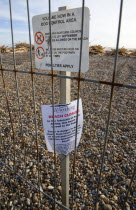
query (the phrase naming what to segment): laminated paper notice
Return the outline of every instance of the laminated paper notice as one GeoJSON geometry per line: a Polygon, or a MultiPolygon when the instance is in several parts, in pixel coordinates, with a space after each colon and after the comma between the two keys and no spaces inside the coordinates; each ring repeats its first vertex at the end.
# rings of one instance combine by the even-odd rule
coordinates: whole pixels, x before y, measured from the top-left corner
{"type": "Polygon", "coordinates": [[[62,104],[54,105],[54,116],[53,113],[53,109],[52,105],[42,105],[42,114],[44,130],[47,148],[50,152],[54,152],[54,134],[55,136],[55,145],[56,153],[58,154],[62,154],[66,155],[75,149],[75,139],[77,139],[76,147],[78,146],[81,136],[83,124],[83,119],[82,102],[80,98],[79,100],[79,107],[78,111],[77,110],[77,100],[73,101],[68,104],[62,104]],[[78,112],[78,120],[77,133],[77,138],[76,135],[76,126],[77,112],[78,112]],[[55,128],[53,133],[53,117],[54,119],[54,128],[55,128]]]}

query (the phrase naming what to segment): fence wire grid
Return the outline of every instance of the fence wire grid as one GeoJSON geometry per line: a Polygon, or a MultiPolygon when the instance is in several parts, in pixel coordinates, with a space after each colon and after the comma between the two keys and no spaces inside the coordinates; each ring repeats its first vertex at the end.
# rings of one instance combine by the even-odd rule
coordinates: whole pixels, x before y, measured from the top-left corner
{"type": "MultiPolygon", "coordinates": [[[[115,56],[90,56],[90,66],[89,73],[81,74],[81,66],[83,38],[84,12],[85,0],[82,1],[82,12],[80,53],[79,73],[72,73],[70,77],[57,73],[53,69],[51,14],[51,0],[47,2],[49,10],[49,25],[50,37],[51,59],[51,71],[40,71],[35,69],[34,56],[34,51],[32,50],[31,29],[31,24],[29,10],[29,0],[26,0],[27,10],[29,41],[30,47],[29,52],[19,54],[15,52],[14,35],[12,13],[12,1],[9,0],[9,7],[12,47],[12,54],[1,53],[0,60],[1,80],[1,106],[0,167],[1,171],[0,176],[0,185],[1,189],[0,204],[0,209],[126,209],[129,207],[135,209],[135,173],[136,170],[134,152],[135,142],[135,94],[136,85],[134,79],[133,73],[127,78],[121,76],[124,68],[127,70],[127,58],[132,63],[136,62],[134,57],[123,58],[118,56],[122,14],[123,6],[123,0],[120,1],[120,7],[115,56]],[[71,80],[71,96],[72,100],[77,99],[77,111],[79,107],[79,98],[81,97],[83,101],[84,119],[84,126],[80,145],[70,155],[70,187],[69,191],[70,197],[70,203],[69,208],[62,204],[61,181],[60,175],[61,171],[60,167],[61,159],[56,153],[55,148],[55,126],[53,117],[54,145],[54,153],[49,153],[46,148],[43,131],[40,106],[43,104],[52,104],[54,113],[54,104],[59,103],[59,99],[60,95],[59,86],[60,79],[71,80]],[[97,68],[92,66],[97,63],[101,77],[97,77],[97,68]],[[111,65],[111,73],[108,65],[111,65]],[[91,67],[94,72],[91,74],[91,67]],[[119,62],[123,62],[120,66],[119,62]]],[[[76,122],[75,145],[77,140],[78,114],[77,115],[76,122]]]]}

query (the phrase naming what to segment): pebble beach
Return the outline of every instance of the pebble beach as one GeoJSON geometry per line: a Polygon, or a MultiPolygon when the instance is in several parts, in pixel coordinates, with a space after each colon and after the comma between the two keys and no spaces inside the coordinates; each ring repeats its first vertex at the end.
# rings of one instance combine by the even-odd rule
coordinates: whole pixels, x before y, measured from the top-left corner
{"type": "MultiPolygon", "coordinates": [[[[0,142],[0,158],[6,165],[0,164],[0,209],[53,209],[53,203],[44,193],[53,198],[56,192],[56,200],[62,204],[61,185],[60,155],[56,155],[56,169],[54,165],[54,154],[47,151],[44,135],[41,113],[41,105],[47,105],[52,104],[52,81],[50,76],[37,75],[33,74],[35,101],[33,99],[33,91],[31,74],[9,72],[3,71],[3,77],[0,73],[0,99],[1,103],[0,108],[1,115],[0,126],[1,137],[0,142]],[[7,105],[7,101],[11,115],[13,127],[11,125],[7,105]],[[3,87],[3,78],[5,83],[8,102],[5,96],[5,90],[3,87]],[[54,185],[55,169],[56,171],[56,191],[54,189],[54,185]],[[8,166],[16,171],[16,174],[10,170],[5,166],[8,166]],[[36,109],[36,120],[37,124],[35,125],[35,119],[34,106],[36,109]],[[39,194],[37,189],[40,189],[44,194],[39,194]],[[37,187],[35,190],[29,183],[37,187]],[[25,178],[22,180],[17,174],[25,178]],[[18,85],[18,93],[15,86],[18,85]],[[38,128],[36,133],[35,126],[38,128]],[[17,96],[19,93],[19,102],[17,96]]],[[[105,159],[98,196],[98,204],[97,209],[102,210],[132,210],[136,209],[136,179],[134,178],[128,195],[128,199],[125,200],[128,188],[134,173],[135,164],[136,146],[136,89],[120,87],[115,86],[113,90],[113,94],[110,120],[106,146],[105,159]]],[[[84,124],[80,143],[77,149],[76,156],[74,188],[74,198],[73,209],[78,210],[91,210],[96,208],[94,207],[96,196],[97,186],[102,158],[109,108],[111,89],[110,85],[96,83],[85,81],[80,81],[80,95],[83,105],[83,114],[84,124]]],[[[111,82],[114,68],[114,55],[89,55],[89,71],[81,76],[85,78],[89,78],[93,80],[98,80],[111,82]]],[[[119,56],[118,61],[115,82],[123,84],[136,84],[136,57],[132,56],[119,56]]],[[[16,70],[30,71],[30,57],[28,52],[15,53],[16,63],[16,70]]],[[[12,53],[2,53],[2,69],[14,69],[13,57],[12,53]]],[[[60,91],[60,78],[54,78],[54,103],[59,105],[60,91]]],[[[78,82],[74,78],[71,82],[71,101],[76,100],[77,98],[78,82]]],[[[74,152],[70,153],[70,166],[69,170],[70,176],[70,210],[72,199],[72,172],[74,152]]],[[[33,71],[40,72],[35,67],[33,53],[33,71]]],[[[56,209],[63,209],[63,208],[56,204],[56,209]]],[[[77,76],[77,73],[72,73],[73,76],[77,76]]],[[[49,71],[44,72],[49,73],[49,71]]]]}

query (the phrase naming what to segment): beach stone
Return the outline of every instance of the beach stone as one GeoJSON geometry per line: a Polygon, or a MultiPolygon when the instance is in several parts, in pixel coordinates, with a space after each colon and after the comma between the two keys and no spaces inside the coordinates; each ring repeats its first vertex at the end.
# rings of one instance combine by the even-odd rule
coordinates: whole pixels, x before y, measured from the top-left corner
{"type": "Polygon", "coordinates": [[[113,197],[114,202],[115,201],[119,200],[118,199],[118,198],[115,194],[113,197]]]}
{"type": "Polygon", "coordinates": [[[86,189],[87,189],[87,185],[84,185],[83,188],[86,189]]]}
{"type": "Polygon", "coordinates": [[[125,192],[126,192],[126,191],[125,187],[120,186],[120,189],[122,193],[125,192]]]}
{"type": "Polygon", "coordinates": [[[117,180],[115,178],[112,182],[113,184],[117,184],[117,180]]]}
{"type": "Polygon", "coordinates": [[[29,173],[30,171],[30,169],[26,169],[26,173],[29,173]]]}
{"type": "Polygon", "coordinates": [[[27,198],[27,205],[31,205],[29,204],[31,203],[29,198],[27,198]]]}
{"type": "Polygon", "coordinates": [[[34,174],[36,173],[37,169],[36,168],[32,168],[34,169],[32,170],[34,174]]]}
{"type": "Polygon", "coordinates": [[[104,195],[103,194],[99,197],[106,203],[109,203],[109,199],[104,195]]]}
{"type": "Polygon", "coordinates": [[[43,191],[44,189],[45,191],[47,187],[46,184],[42,184],[43,191]]]}
{"type": "Polygon", "coordinates": [[[33,200],[34,202],[38,202],[38,197],[35,195],[34,194],[33,200]]]}
{"type": "Polygon", "coordinates": [[[43,189],[41,185],[40,187],[40,191],[43,192],[43,189]]]}
{"type": "Polygon", "coordinates": [[[14,200],[14,205],[15,205],[19,202],[17,200],[14,200]]]}
{"type": "Polygon", "coordinates": [[[81,205],[80,208],[81,210],[85,208],[85,205],[81,205]]]}
{"type": "Polygon", "coordinates": [[[95,177],[91,177],[89,180],[90,182],[94,182],[95,181],[95,177]]]}
{"type": "Polygon", "coordinates": [[[30,162],[29,165],[31,168],[33,166],[33,162],[30,162]]]}
{"type": "Polygon", "coordinates": [[[50,190],[53,190],[55,188],[52,186],[48,186],[49,191],[50,190]]]}
{"type": "Polygon", "coordinates": [[[60,190],[61,192],[62,188],[61,186],[60,186],[58,186],[58,190],[60,190]]]}
{"type": "Polygon", "coordinates": [[[126,210],[130,210],[130,206],[127,202],[125,203],[126,209],[126,210]]]}
{"type": "Polygon", "coordinates": [[[112,210],[112,206],[108,204],[104,204],[103,209],[106,210],[112,210]]]}
{"type": "Polygon", "coordinates": [[[9,163],[10,166],[13,166],[14,164],[11,160],[9,163]]]}
{"type": "Polygon", "coordinates": [[[76,203],[79,203],[79,199],[77,198],[75,199],[76,203]]]}
{"type": "Polygon", "coordinates": [[[24,196],[23,198],[20,198],[21,203],[22,202],[26,201],[25,200],[24,196]]]}
{"type": "Polygon", "coordinates": [[[131,210],[130,207],[127,206],[125,210],[131,210]]]}
{"type": "Polygon", "coordinates": [[[13,206],[13,202],[11,201],[10,200],[9,206],[12,207],[13,206]]]}
{"type": "Polygon", "coordinates": [[[133,197],[136,198],[136,192],[133,192],[133,197]]]}

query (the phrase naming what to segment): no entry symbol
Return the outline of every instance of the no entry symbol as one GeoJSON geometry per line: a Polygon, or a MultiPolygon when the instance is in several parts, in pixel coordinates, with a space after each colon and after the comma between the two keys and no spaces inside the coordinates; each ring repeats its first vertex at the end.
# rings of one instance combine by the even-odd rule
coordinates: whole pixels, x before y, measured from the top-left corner
{"type": "Polygon", "coordinates": [[[44,49],[42,47],[38,47],[36,50],[36,55],[38,59],[42,59],[45,55],[44,49]]]}
{"type": "Polygon", "coordinates": [[[35,42],[38,44],[42,44],[44,41],[44,36],[41,32],[37,32],[35,35],[35,42]]]}

